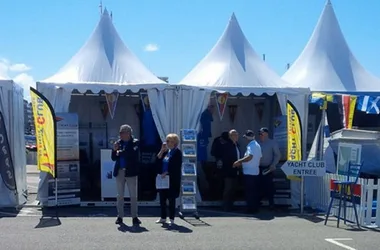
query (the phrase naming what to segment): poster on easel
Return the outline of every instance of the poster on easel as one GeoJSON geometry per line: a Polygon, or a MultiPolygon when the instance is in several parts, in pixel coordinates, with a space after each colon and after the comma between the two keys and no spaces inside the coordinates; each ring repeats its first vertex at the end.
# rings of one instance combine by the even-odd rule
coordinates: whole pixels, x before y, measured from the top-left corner
{"type": "Polygon", "coordinates": [[[358,144],[344,143],[339,143],[338,147],[337,166],[337,174],[340,175],[347,175],[349,163],[350,162],[357,164],[361,164],[361,159],[362,145],[358,144]]]}

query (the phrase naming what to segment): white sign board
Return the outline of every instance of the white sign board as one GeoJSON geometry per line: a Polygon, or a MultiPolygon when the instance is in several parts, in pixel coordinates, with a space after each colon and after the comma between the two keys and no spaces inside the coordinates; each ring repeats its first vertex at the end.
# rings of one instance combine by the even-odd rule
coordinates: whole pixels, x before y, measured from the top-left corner
{"type": "Polygon", "coordinates": [[[326,165],[325,161],[286,161],[281,168],[284,173],[288,176],[324,176],[326,172],[326,165]]]}
{"type": "MultiPolygon", "coordinates": [[[[117,198],[116,179],[113,175],[113,172],[115,163],[111,158],[111,152],[113,152],[109,149],[102,149],[101,152],[101,196],[102,200],[105,198],[117,198]]],[[[126,184],[125,186],[124,197],[128,198],[129,196],[130,198],[129,191],[126,184]]]]}

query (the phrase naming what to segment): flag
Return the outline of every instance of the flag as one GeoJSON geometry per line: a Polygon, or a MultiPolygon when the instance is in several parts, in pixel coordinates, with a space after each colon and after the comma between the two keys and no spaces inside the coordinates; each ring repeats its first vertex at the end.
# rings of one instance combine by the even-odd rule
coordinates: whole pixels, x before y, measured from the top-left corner
{"type": "MultiPolygon", "coordinates": [[[[292,103],[288,101],[287,104],[287,125],[288,135],[287,156],[287,160],[292,161],[301,161],[302,159],[302,129],[301,124],[300,117],[296,109],[292,103]]],[[[291,180],[300,180],[300,178],[295,176],[288,176],[287,178],[291,180]]]]}
{"type": "Polygon", "coordinates": [[[380,113],[380,109],[379,105],[380,97],[378,96],[359,96],[357,100],[357,109],[361,111],[365,112],[368,114],[378,114],[380,113]]]}
{"type": "Polygon", "coordinates": [[[54,111],[49,101],[38,91],[31,87],[31,97],[34,119],[36,139],[37,149],[37,158],[38,170],[49,173],[56,179],[56,163],[57,153],[56,148],[57,144],[56,129],[56,119],[54,111]]]}
{"type": "Polygon", "coordinates": [[[115,91],[116,92],[114,92],[110,94],[105,94],[108,107],[109,112],[111,117],[111,119],[113,119],[115,112],[119,95],[119,93],[115,91]]]}
{"type": "Polygon", "coordinates": [[[220,121],[222,121],[224,114],[228,98],[228,93],[216,93],[216,102],[220,119],[220,121]]]}
{"type": "Polygon", "coordinates": [[[354,114],[357,98],[356,96],[344,95],[342,95],[341,99],[342,113],[343,115],[342,120],[343,122],[342,123],[344,128],[351,129],[352,127],[353,120],[354,114]]]}
{"type": "Polygon", "coordinates": [[[323,107],[327,105],[327,102],[331,102],[336,103],[337,100],[336,99],[334,95],[328,94],[318,93],[314,93],[310,96],[309,103],[320,105],[318,106],[323,107]]]}
{"type": "Polygon", "coordinates": [[[8,139],[7,131],[5,126],[4,119],[2,112],[0,110],[0,166],[0,174],[3,181],[5,185],[8,189],[12,191],[16,191],[16,183],[14,169],[10,147],[8,139]]]}

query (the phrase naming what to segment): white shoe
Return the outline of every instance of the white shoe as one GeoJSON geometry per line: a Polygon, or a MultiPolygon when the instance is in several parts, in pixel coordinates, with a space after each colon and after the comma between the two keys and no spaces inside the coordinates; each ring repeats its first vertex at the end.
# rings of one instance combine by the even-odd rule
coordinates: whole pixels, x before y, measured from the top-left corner
{"type": "Polygon", "coordinates": [[[157,224],[161,224],[166,223],[166,219],[161,218],[157,220],[156,223],[157,224]]]}
{"type": "Polygon", "coordinates": [[[174,224],[174,220],[171,219],[168,224],[169,224],[169,226],[175,225],[174,224]]]}

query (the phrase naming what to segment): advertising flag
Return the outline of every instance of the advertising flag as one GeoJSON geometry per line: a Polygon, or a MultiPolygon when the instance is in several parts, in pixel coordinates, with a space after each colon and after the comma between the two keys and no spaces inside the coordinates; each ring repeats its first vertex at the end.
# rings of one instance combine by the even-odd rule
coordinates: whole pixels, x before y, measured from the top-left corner
{"type": "Polygon", "coordinates": [[[228,93],[216,93],[216,100],[219,116],[220,117],[220,121],[222,121],[224,114],[228,98],[228,93]]]}
{"type": "Polygon", "coordinates": [[[110,94],[105,94],[108,107],[108,109],[112,120],[114,117],[114,116],[116,108],[119,95],[119,93],[118,92],[114,92],[110,94]]]}
{"type": "Polygon", "coordinates": [[[57,143],[56,138],[56,120],[54,110],[51,105],[49,101],[43,95],[33,88],[31,86],[30,90],[34,119],[36,139],[37,149],[37,158],[38,170],[49,173],[56,179],[56,147],[57,143]]]}
{"type": "MultiPolygon", "coordinates": [[[[287,160],[292,161],[301,161],[302,159],[302,129],[301,124],[300,117],[296,109],[292,103],[288,101],[287,104],[287,121],[288,137],[287,156],[287,160]]],[[[299,177],[288,176],[288,179],[293,180],[299,180],[299,177]]]]}
{"type": "Polygon", "coordinates": [[[5,185],[8,189],[12,191],[16,191],[16,183],[14,169],[11,152],[6,129],[2,112],[0,112],[0,171],[1,177],[5,185]]]}

